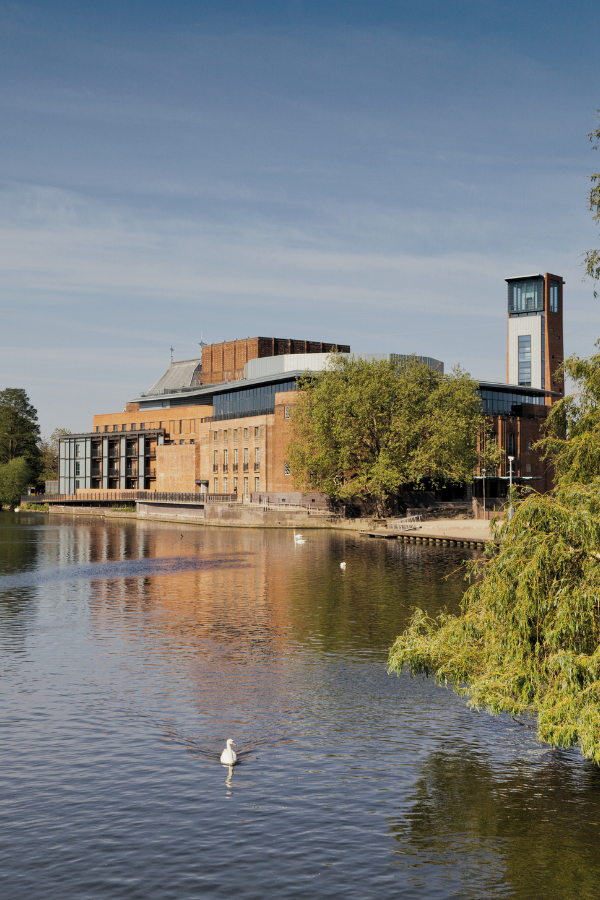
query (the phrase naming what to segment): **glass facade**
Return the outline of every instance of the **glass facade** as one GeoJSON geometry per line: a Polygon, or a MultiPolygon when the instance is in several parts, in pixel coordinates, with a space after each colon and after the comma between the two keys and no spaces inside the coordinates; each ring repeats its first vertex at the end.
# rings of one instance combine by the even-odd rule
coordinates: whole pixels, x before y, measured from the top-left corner
{"type": "Polygon", "coordinates": [[[509,314],[515,314],[527,312],[541,312],[543,309],[543,279],[537,279],[535,280],[509,283],[508,288],[508,310],[509,314]]]}
{"type": "Polygon", "coordinates": [[[518,335],[518,384],[524,386],[531,386],[531,335],[518,335]]]}
{"type": "Polygon", "coordinates": [[[544,405],[544,397],[539,395],[529,395],[524,392],[509,392],[480,389],[478,392],[482,402],[483,412],[489,415],[511,415],[516,416],[521,415],[521,408],[522,404],[544,405]]]}
{"type": "Polygon", "coordinates": [[[559,309],[559,285],[558,281],[551,280],[550,285],[550,312],[558,313],[559,309]]]}
{"type": "Polygon", "coordinates": [[[213,416],[215,420],[222,420],[257,415],[273,413],[275,408],[275,393],[296,390],[296,381],[292,381],[276,384],[263,385],[252,388],[213,395],[213,416]]]}

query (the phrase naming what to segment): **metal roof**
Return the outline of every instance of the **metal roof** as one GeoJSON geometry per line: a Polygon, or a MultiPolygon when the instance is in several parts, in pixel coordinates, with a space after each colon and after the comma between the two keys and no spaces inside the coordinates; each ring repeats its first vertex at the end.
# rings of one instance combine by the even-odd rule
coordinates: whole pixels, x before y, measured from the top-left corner
{"type": "Polygon", "coordinates": [[[149,391],[144,396],[167,393],[171,391],[175,391],[182,388],[188,388],[193,386],[194,373],[201,368],[202,359],[192,359],[190,360],[182,360],[171,363],[168,369],[149,391]]]}

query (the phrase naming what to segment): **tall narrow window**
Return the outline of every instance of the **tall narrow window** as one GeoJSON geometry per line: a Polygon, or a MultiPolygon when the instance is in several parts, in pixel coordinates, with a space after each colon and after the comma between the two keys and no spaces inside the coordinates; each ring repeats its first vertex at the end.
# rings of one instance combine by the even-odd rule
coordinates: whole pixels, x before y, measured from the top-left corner
{"type": "Polygon", "coordinates": [[[258,439],[260,435],[260,427],[258,426],[256,426],[254,430],[254,435],[256,439],[258,439]]]}
{"type": "Polygon", "coordinates": [[[259,492],[260,490],[260,477],[255,477],[255,492],[259,492]]]}
{"type": "Polygon", "coordinates": [[[223,480],[224,492],[224,493],[228,493],[228,478],[226,475],[223,480]]]}
{"type": "Polygon", "coordinates": [[[290,474],[290,466],[289,462],[284,462],[284,474],[285,476],[289,476],[290,474]]]}
{"type": "Polygon", "coordinates": [[[249,494],[249,479],[248,477],[244,477],[244,497],[247,498],[249,494]]]}
{"type": "Polygon", "coordinates": [[[217,494],[218,492],[218,478],[214,478],[214,493],[217,494]]]}
{"type": "Polygon", "coordinates": [[[531,335],[518,335],[518,381],[520,386],[531,386],[531,335]]]}
{"type": "Polygon", "coordinates": [[[514,433],[510,432],[507,435],[507,451],[508,455],[514,456],[514,433]]]}
{"type": "Polygon", "coordinates": [[[550,312],[554,313],[558,313],[559,309],[559,284],[556,280],[551,280],[550,285],[550,312]]]}
{"type": "Polygon", "coordinates": [[[290,419],[291,415],[290,414],[290,408],[289,406],[285,406],[284,409],[284,418],[286,419],[290,419]]]}
{"type": "Polygon", "coordinates": [[[260,463],[260,448],[256,447],[255,450],[255,460],[254,458],[255,469],[259,467],[260,463]]]}

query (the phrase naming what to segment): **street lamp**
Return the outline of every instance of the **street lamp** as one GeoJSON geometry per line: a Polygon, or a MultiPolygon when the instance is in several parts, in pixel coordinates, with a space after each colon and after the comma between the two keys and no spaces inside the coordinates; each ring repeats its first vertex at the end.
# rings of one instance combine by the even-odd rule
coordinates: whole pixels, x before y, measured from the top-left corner
{"type": "Polygon", "coordinates": [[[509,490],[510,504],[508,518],[509,516],[509,521],[512,520],[514,513],[512,502],[512,486],[513,470],[513,466],[514,456],[508,456],[509,466],[509,490]]]}
{"type": "Polygon", "coordinates": [[[485,521],[486,515],[486,502],[485,485],[486,469],[482,467],[483,487],[483,518],[485,521]]]}

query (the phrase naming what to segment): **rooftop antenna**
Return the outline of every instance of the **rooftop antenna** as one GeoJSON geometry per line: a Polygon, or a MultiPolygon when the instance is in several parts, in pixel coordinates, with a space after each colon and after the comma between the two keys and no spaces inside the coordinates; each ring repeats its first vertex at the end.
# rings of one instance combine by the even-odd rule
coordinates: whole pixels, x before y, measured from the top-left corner
{"type": "Polygon", "coordinates": [[[204,348],[202,347],[207,346],[209,345],[207,343],[203,341],[203,333],[201,330],[201,339],[199,343],[200,348],[204,348]]]}
{"type": "Polygon", "coordinates": [[[171,363],[173,363],[173,355],[174,349],[172,345],[171,345],[170,349],[171,357],[171,363]]]}

